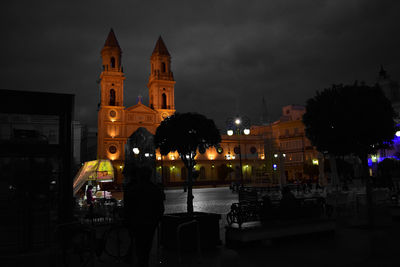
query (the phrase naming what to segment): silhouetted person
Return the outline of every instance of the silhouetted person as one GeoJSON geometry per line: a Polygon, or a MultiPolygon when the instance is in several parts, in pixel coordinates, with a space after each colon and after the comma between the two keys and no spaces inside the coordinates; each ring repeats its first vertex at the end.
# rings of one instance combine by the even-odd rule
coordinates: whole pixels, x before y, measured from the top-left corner
{"type": "Polygon", "coordinates": [[[93,186],[91,185],[89,185],[86,191],[86,200],[87,204],[89,207],[89,212],[88,214],[90,219],[93,219],[93,210],[94,206],[93,191],[92,193],[93,186]]]}
{"type": "Polygon", "coordinates": [[[163,193],[158,186],[154,184],[150,181],[152,170],[147,167],[138,167],[135,172],[136,183],[129,186],[128,187],[124,197],[125,213],[127,216],[129,227],[132,234],[135,239],[136,249],[136,253],[138,261],[138,266],[143,267],[149,266],[149,255],[152,245],[154,233],[164,212],[164,205],[163,201],[164,197],[163,193]]]}

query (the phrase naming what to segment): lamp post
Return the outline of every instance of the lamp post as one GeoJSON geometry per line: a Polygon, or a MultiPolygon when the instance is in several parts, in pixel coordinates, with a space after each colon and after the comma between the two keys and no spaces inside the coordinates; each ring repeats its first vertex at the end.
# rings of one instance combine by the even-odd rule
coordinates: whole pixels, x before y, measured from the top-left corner
{"type": "Polygon", "coordinates": [[[285,165],[286,154],[280,151],[274,154],[273,168],[274,174],[278,169],[279,173],[279,185],[281,188],[285,186],[286,184],[285,165]],[[278,166],[276,163],[276,162],[279,164],[278,166]],[[279,166],[279,170],[278,168],[279,166]]]}
{"type": "Polygon", "coordinates": [[[250,121],[248,117],[244,116],[237,116],[233,118],[228,118],[226,122],[227,126],[227,135],[229,136],[233,136],[231,135],[236,134],[238,137],[238,149],[240,169],[241,187],[243,187],[243,176],[242,163],[241,150],[240,139],[240,135],[244,134],[245,135],[249,135],[250,133],[250,121]]]}

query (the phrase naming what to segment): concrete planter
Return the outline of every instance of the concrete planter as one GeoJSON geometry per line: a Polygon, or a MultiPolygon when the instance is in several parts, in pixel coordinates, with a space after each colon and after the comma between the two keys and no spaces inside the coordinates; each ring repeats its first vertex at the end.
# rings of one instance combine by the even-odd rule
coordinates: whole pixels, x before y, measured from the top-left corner
{"type": "Polygon", "coordinates": [[[167,249],[177,249],[179,240],[180,250],[190,250],[192,251],[197,249],[198,240],[197,237],[200,236],[200,247],[203,249],[214,248],[221,243],[220,237],[219,222],[221,218],[221,214],[198,212],[194,212],[193,216],[190,216],[186,213],[182,213],[164,214],[161,224],[161,245],[167,249]]]}

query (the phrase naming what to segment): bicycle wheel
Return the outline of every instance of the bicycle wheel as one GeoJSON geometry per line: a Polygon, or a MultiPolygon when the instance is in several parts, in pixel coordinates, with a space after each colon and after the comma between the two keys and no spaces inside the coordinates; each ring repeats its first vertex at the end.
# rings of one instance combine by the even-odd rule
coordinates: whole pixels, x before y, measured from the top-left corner
{"type": "Polygon", "coordinates": [[[104,234],[104,250],[108,255],[117,259],[121,259],[123,257],[127,256],[131,248],[132,240],[130,233],[126,227],[120,226],[114,226],[107,230],[104,234]]]}

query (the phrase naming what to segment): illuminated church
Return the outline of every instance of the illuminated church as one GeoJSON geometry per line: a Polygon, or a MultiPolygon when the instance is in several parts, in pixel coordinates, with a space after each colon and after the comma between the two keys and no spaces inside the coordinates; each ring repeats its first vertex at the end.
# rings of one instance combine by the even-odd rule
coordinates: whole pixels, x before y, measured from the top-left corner
{"type": "MultiPolygon", "coordinates": [[[[317,152],[305,136],[302,115],[305,111],[304,107],[293,105],[283,107],[281,120],[262,126],[252,126],[250,135],[236,136],[222,135],[222,140],[218,151],[214,148],[209,149],[203,154],[197,154],[195,168],[198,172],[197,185],[209,185],[226,184],[242,178],[248,183],[253,183],[261,180],[274,184],[301,179],[305,177],[304,168],[305,164],[311,164],[316,161],[317,152]]],[[[98,134],[97,155],[99,159],[110,159],[113,163],[117,185],[121,184],[123,179],[122,173],[125,157],[125,145],[129,137],[140,127],[146,128],[150,133],[154,134],[161,121],[175,112],[174,91],[175,80],[171,68],[171,57],[163,40],[159,37],[150,58],[150,75],[148,84],[149,94],[149,106],[142,104],[140,98],[136,105],[129,107],[125,107],[123,102],[124,76],[121,60],[121,50],[113,30],[111,30],[101,51],[102,63],[102,71],[100,77],[101,100],[98,115],[98,134]]],[[[177,152],[163,156],[156,152],[156,169],[164,185],[181,185],[186,181],[187,171],[177,152]]]]}
{"type": "Polygon", "coordinates": [[[121,184],[122,178],[120,172],[123,166],[124,158],[124,148],[127,138],[140,127],[145,127],[150,133],[154,134],[161,121],[175,112],[174,95],[174,87],[175,83],[171,66],[171,57],[160,35],[157,41],[150,59],[151,71],[148,84],[149,92],[149,106],[144,105],[140,99],[136,105],[129,107],[124,107],[123,98],[124,82],[125,78],[121,62],[121,57],[122,51],[119,45],[113,30],[111,29],[101,51],[102,63],[102,71],[100,77],[100,83],[101,97],[100,108],[98,112],[98,158],[112,160],[114,167],[117,172],[117,182],[121,184]]]}

